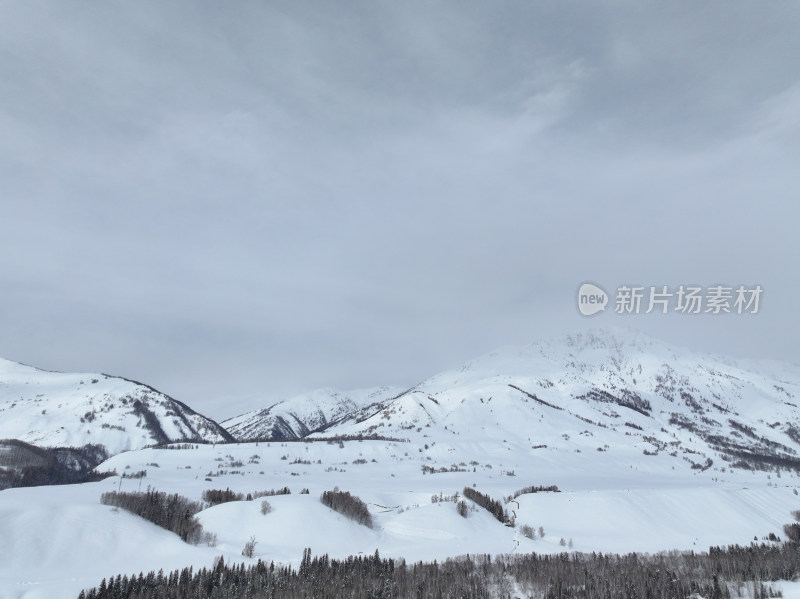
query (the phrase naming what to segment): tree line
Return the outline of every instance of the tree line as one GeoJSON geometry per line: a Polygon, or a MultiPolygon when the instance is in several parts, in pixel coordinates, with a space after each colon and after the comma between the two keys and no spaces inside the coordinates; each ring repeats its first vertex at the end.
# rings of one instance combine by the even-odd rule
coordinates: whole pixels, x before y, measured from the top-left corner
{"type": "Polygon", "coordinates": [[[546,486],[540,485],[538,486],[528,486],[517,490],[511,495],[505,498],[506,504],[524,494],[530,494],[542,492],[561,492],[557,485],[552,485],[546,486]]]}
{"type": "Polygon", "coordinates": [[[96,472],[94,468],[109,457],[103,445],[88,444],[82,447],[41,448],[16,439],[0,441],[0,490],[8,488],[71,484],[98,481],[116,474],[116,472],[96,472]]]}
{"type": "MultiPolygon", "coordinates": [[[[292,494],[288,486],[283,488],[260,491],[244,494],[240,492],[235,492],[227,488],[225,490],[217,489],[207,489],[203,491],[202,497],[209,507],[233,501],[251,501],[257,498],[292,494]]],[[[308,494],[308,489],[303,489],[300,494],[308,494]]]]}
{"type": "MultiPolygon", "coordinates": [[[[213,506],[232,501],[240,501],[244,499],[244,494],[231,491],[228,487],[224,490],[216,489],[207,489],[203,491],[202,496],[203,500],[209,504],[209,506],[213,506]]],[[[252,495],[248,493],[248,500],[252,500],[252,495]]]]}
{"type": "Polygon", "coordinates": [[[359,498],[345,491],[340,491],[338,487],[331,491],[324,491],[321,496],[321,502],[325,505],[362,525],[371,528],[373,523],[371,515],[365,503],[359,498]]]}
{"type": "Polygon", "coordinates": [[[504,524],[510,523],[511,519],[508,513],[504,508],[502,503],[486,494],[482,493],[471,487],[465,487],[463,491],[463,495],[491,513],[498,521],[504,524]]]}
{"type": "Polygon", "coordinates": [[[128,577],[120,575],[103,580],[98,587],[80,592],[79,599],[294,599],[309,598],[394,599],[438,597],[468,598],[524,596],[551,599],[688,597],[695,593],[709,599],[723,599],[746,596],[757,599],[781,596],[771,582],[794,579],[800,571],[800,553],[795,543],[713,547],[705,553],[673,552],[653,555],[639,554],[565,553],[554,555],[467,556],[440,562],[407,564],[402,560],[382,559],[376,550],[374,555],[332,559],[327,555],[312,557],[310,549],[305,549],[299,569],[258,561],[255,565],[227,564],[220,558],[211,569],[194,570],[190,567],[166,574],[162,571],[128,577]]]}
{"type": "Polygon", "coordinates": [[[106,492],[101,495],[101,503],[127,510],[179,535],[185,542],[197,544],[208,539],[195,515],[204,508],[204,504],[200,502],[195,502],[176,493],[171,495],[148,487],[145,492],[106,492]]]}

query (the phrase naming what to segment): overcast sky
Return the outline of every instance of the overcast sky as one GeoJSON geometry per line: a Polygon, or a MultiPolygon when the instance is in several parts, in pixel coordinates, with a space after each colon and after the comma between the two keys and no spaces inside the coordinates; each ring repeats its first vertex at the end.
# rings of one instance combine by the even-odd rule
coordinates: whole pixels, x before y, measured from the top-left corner
{"type": "Polygon", "coordinates": [[[737,356],[799,360],[800,4],[794,1],[424,2],[202,2],[196,1],[78,2],[14,0],[0,3],[0,356],[51,370],[118,373],[147,383],[220,420],[251,407],[319,386],[351,388],[382,384],[409,385],[495,348],[605,325],[634,327],[678,345],[737,356]],[[762,286],[759,314],[614,314],[614,293],[622,284],[762,286]],[[588,319],[576,310],[576,290],[583,281],[597,282],[613,296],[606,311],[588,319]]]}

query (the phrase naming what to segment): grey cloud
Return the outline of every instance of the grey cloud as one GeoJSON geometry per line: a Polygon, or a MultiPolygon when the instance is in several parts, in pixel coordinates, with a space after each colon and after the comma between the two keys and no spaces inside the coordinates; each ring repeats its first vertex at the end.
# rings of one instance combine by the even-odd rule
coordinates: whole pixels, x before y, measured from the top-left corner
{"type": "Polygon", "coordinates": [[[0,44],[0,283],[0,355],[50,368],[112,371],[147,381],[215,416],[226,416],[224,399],[236,395],[271,397],[320,385],[407,384],[495,347],[609,322],[639,327],[680,344],[726,353],[799,359],[797,344],[785,334],[796,324],[792,257],[797,254],[797,71],[799,11],[794,3],[589,3],[251,3],[232,6],[193,2],[84,5],[44,2],[6,3],[0,10],[5,29],[0,44]],[[752,318],[577,317],[573,296],[578,283],[589,278],[603,284],[759,283],[766,288],[764,313],[752,318]]]}

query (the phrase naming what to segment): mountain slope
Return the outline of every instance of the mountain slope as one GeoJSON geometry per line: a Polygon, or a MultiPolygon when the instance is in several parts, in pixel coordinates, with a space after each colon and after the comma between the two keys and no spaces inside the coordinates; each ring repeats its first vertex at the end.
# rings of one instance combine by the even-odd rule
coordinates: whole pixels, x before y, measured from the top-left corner
{"type": "Polygon", "coordinates": [[[416,442],[458,440],[516,443],[552,451],[632,451],[645,456],[668,456],[695,470],[716,466],[771,470],[781,468],[800,470],[800,369],[787,363],[740,361],[682,350],[638,333],[604,329],[491,353],[430,378],[393,399],[359,409],[325,430],[324,435],[375,435],[408,438],[416,442]]]}
{"type": "Polygon", "coordinates": [[[50,372],[0,359],[0,438],[18,439],[40,447],[77,447],[89,444],[101,444],[112,454],[153,444],[180,441],[196,441],[215,442],[233,439],[218,423],[195,412],[184,404],[148,386],[127,379],[100,374],[74,374],[50,372]]]}

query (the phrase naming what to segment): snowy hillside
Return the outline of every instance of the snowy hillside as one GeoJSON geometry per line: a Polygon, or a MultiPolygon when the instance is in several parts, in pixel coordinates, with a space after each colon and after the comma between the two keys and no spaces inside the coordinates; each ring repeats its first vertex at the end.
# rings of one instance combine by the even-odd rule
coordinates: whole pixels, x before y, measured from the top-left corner
{"type": "Polygon", "coordinates": [[[669,459],[677,466],[703,470],[712,466],[751,469],[799,468],[800,442],[800,369],[789,364],[744,362],[682,350],[640,334],[616,330],[599,330],[517,348],[500,350],[471,361],[457,369],[434,376],[390,401],[360,409],[321,434],[374,435],[440,443],[462,441],[520,444],[538,455],[565,452],[630,453],[648,459],[669,459]]]}
{"type": "Polygon", "coordinates": [[[88,444],[102,444],[111,454],[159,443],[190,440],[215,442],[231,439],[230,435],[215,422],[195,412],[187,406],[148,386],[121,378],[98,374],[72,374],[49,372],[0,359],[0,438],[21,440],[40,447],[79,447],[88,444]]]}
{"type": "Polygon", "coordinates": [[[265,408],[250,412],[225,420],[221,424],[236,438],[243,441],[260,439],[287,440],[302,438],[314,431],[327,427],[367,406],[379,404],[388,398],[398,395],[402,390],[398,388],[382,386],[345,392],[337,391],[329,388],[319,389],[278,402],[265,408]]]}

